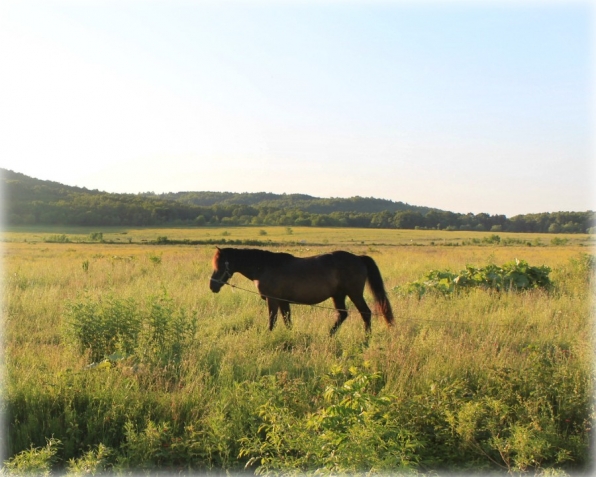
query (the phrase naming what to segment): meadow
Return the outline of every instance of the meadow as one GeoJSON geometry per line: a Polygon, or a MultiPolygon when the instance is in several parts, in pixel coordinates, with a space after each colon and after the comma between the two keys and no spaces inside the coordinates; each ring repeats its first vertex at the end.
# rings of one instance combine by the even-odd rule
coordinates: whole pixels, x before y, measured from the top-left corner
{"type": "MultiPolygon", "coordinates": [[[[104,472],[128,475],[137,472],[223,472],[256,474],[391,474],[434,475],[453,472],[484,472],[564,475],[591,470],[590,447],[593,406],[592,278],[594,262],[590,235],[519,234],[467,232],[280,227],[136,229],[132,228],[14,228],[3,231],[4,400],[5,452],[3,472],[87,475],[104,472]],[[372,256],[379,266],[395,313],[396,325],[388,329],[380,318],[374,320],[371,338],[365,336],[362,320],[350,303],[350,316],[333,339],[327,335],[335,317],[329,300],[320,307],[293,306],[293,329],[279,325],[267,332],[266,304],[254,293],[225,286],[218,295],[208,291],[214,245],[164,244],[164,237],[171,241],[260,241],[270,250],[305,256],[340,249],[372,256]],[[504,292],[476,289],[447,296],[429,293],[421,297],[404,293],[404,286],[434,269],[462,270],[466,265],[504,264],[517,258],[550,269],[551,288],[504,292]]],[[[229,282],[249,291],[254,285],[237,274],[229,282]]]]}

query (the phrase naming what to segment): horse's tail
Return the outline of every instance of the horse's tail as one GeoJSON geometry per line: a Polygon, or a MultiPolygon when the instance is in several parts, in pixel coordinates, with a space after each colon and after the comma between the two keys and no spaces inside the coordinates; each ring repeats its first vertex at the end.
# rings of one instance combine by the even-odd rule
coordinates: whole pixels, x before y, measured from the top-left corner
{"type": "Polygon", "coordinates": [[[359,256],[366,266],[368,278],[368,285],[375,299],[378,311],[382,313],[388,325],[392,325],[394,323],[394,319],[392,309],[386,293],[382,277],[381,276],[380,271],[375,261],[371,257],[364,255],[359,256]]]}

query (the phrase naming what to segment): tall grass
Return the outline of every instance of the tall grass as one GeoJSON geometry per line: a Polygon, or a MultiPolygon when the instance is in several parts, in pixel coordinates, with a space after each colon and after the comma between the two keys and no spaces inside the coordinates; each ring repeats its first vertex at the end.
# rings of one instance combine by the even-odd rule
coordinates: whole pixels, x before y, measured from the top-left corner
{"type": "MultiPolygon", "coordinates": [[[[27,467],[28,455],[51,455],[51,471],[81,472],[84,468],[128,473],[134,469],[203,470],[318,473],[467,470],[545,472],[547,468],[570,472],[588,468],[590,427],[593,416],[590,266],[585,257],[586,248],[574,246],[540,247],[515,246],[399,247],[358,245],[356,241],[343,249],[369,254],[378,262],[388,290],[420,278],[430,269],[461,270],[467,264],[479,266],[522,259],[531,264],[550,266],[554,290],[498,293],[479,290],[455,297],[391,295],[397,325],[388,330],[379,318],[368,341],[355,308],[334,339],[327,337],[335,316],[329,309],[293,306],[294,326],[291,331],[279,324],[273,332],[267,332],[266,305],[257,295],[225,287],[217,296],[208,291],[212,247],[87,244],[10,243],[4,245],[4,346],[6,370],[7,473],[27,467]]],[[[282,249],[303,256],[338,248],[331,246],[287,246],[282,249]]],[[[237,275],[231,281],[248,289],[253,284],[237,275]]]]}

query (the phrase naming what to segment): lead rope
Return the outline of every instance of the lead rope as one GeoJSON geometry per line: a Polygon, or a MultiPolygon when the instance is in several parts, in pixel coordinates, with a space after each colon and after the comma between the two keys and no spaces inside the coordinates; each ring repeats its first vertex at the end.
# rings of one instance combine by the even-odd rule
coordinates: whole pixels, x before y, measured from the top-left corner
{"type": "MultiPolygon", "coordinates": [[[[234,285],[224,281],[211,278],[210,280],[214,282],[229,286],[233,289],[237,289],[249,293],[258,295],[263,298],[286,302],[290,304],[303,305],[307,306],[335,311],[344,311],[349,312],[349,309],[337,309],[333,307],[329,307],[321,305],[309,305],[289,300],[262,294],[259,292],[257,292],[234,285]]],[[[371,312],[371,314],[381,316],[380,314],[371,312]]]]}
{"type": "MultiPolygon", "coordinates": [[[[349,313],[349,309],[337,309],[334,307],[329,307],[321,305],[305,305],[305,304],[289,300],[266,295],[244,288],[219,280],[211,278],[210,280],[214,282],[229,286],[233,289],[237,289],[249,293],[258,295],[262,297],[286,302],[290,304],[309,306],[313,308],[317,308],[334,311],[344,311],[349,313]]],[[[449,325],[457,324],[462,325],[475,325],[477,324],[464,321],[444,320],[415,319],[411,318],[404,321],[442,324],[449,325]]],[[[371,310],[371,316],[384,316],[380,313],[376,313],[371,310]]],[[[492,326],[508,326],[510,325],[492,323],[492,326]]],[[[229,271],[228,266],[228,262],[226,262],[226,273],[232,276],[229,271]]],[[[221,277],[225,279],[225,274],[221,277]]]]}

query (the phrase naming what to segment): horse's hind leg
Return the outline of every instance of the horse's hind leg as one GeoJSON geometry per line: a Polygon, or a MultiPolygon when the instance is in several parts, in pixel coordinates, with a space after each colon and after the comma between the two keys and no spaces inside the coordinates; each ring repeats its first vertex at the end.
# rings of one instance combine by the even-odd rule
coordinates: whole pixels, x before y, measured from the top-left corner
{"type": "Polygon", "coordinates": [[[372,313],[365,300],[363,296],[359,295],[354,296],[350,296],[350,299],[354,304],[359,311],[361,315],[364,322],[365,330],[366,334],[371,332],[371,317],[372,313]]]}
{"type": "Polygon", "coordinates": [[[292,326],[291,318],[290,303],[286,301],[280,301],[279,305],[282,316],[282,317],[287,328],[291,328],[292,326]]]}
{"type": "Polygon", "coordinates": [[[337,318],[335,323],[329,332],[332,337],[336,332],[348,315],[346,308],[345,301],[346,295],[342,295],[340,296],[331,297],[333,298],[334,305],[337,311],[337,318]]]}
{"type": "Polygon", "coordinates": [[[277,300],[273,300],[268,298],[267,301],[269,316],[269,330],[272,331],[276,323],[278,310],[280,306],[279,302],[277,300]]]}

